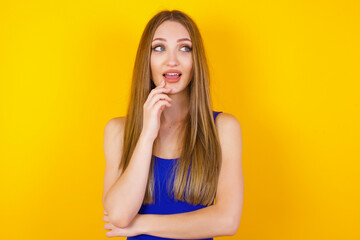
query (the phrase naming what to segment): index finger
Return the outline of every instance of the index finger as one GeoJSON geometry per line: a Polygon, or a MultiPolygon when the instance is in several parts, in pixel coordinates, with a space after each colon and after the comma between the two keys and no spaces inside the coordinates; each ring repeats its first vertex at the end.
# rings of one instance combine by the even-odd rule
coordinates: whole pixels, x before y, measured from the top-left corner
{"type": "Polygon", "coordinates": [[[152,96],[159,93],[165,92],[169,93],[171,90],[171,88],[165,88],[165,86],[163,86],[159,85],[159,86],[151,90],[148,97],[150,98],[154,97],[152,96]]]}

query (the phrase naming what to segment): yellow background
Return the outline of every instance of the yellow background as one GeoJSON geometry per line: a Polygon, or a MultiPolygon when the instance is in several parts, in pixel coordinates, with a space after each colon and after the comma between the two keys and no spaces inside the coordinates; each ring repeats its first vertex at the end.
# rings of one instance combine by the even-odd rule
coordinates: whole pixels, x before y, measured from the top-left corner
{"type": "Polygon", "coordinates": [[[276,240],[301,239],[360,239],[360,210],[359,149],[360,145],[359,52],[360,3],[356,1],[322,1],[318,0],[290,1],[101,1],[0,1],[0,184],[1,188],[0,209],[0,239],[106,239],[102,218],[102,189],[105,161],[103,153],[103,133],[106,122],[111,118],[125,114],[129,92],[131,74],[139,39],[147,21],[161,9],[179,9],[189,14],[198,25],[203,36],[211,71],[212,81],[211,85],[214,110],[232,113],[240,120],[243,132],[243,166],[245,182],[245,199],[240,227],[236,236],[216,239],[276,240]]]}

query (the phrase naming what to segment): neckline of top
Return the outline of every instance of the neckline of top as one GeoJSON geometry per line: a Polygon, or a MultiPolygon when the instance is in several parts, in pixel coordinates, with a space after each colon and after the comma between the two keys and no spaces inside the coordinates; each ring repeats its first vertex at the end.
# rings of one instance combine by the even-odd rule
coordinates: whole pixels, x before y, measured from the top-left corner
{"type": "MultiPolygon", "coordinates": [[[[158,159],[167,160],[177,160],[180,158],[161,158],[155,155],[151,155],[158,159]]],[[[223,113],[221,111],[217,112],[219,111],[213,111],[213,115],[217,115],[216,116],[220,113],[223,113]]]]}
{"type": "Polygon", "coordinates": [[[158,159],[169,160],[176,160],[180,158],[161,158],[154,155],[151,155],[158,159]]]}

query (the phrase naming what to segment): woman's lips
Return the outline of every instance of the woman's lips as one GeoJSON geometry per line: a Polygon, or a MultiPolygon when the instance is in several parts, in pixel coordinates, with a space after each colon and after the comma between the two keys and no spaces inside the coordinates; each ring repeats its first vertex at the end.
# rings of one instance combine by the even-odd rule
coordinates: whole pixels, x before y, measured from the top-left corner
{"type": "Polygon", "coordinates": [[[166,81],[170,83],[174,83],[180,80],[180,79],[182,75],[182,74],[177,75],[173,75],[163,74],[163,77],[166,81]]]}

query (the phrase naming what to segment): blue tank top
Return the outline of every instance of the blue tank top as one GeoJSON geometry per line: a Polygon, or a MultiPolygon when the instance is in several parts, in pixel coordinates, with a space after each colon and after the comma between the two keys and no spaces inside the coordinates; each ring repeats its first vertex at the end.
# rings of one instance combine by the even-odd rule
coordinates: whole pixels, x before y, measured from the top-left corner
{"type": "MultiPolygon", "coordinates": [[[[168,193],[168,189],[172,189],[173,184],[174,180],[174,176],[170,177],[176,160],[177,162],[178,158],[174,159],[166,159],[157,157],[153,155],[154,159],[154,187],[155,203],[151,204],[143,204],[140,209],[138,213],[141,214],[158,214],[162,215],[173,214],[188,212],[194,211],[205,207],[207,206],[202,205],[193,205],[188,203],[184,201],[177,201],[172,197],[168,193]]],[[[173,240],[173,239],[154,236],[142,234],[137,236],[131,237],[127,237],[128,240],[173,240]]],[[[213,111],[213,116],[215,121],[217,115],[222,112],[213,111]]],[[[206,240],[213,240],[213,238],[203,239],[206,240]]]]}

